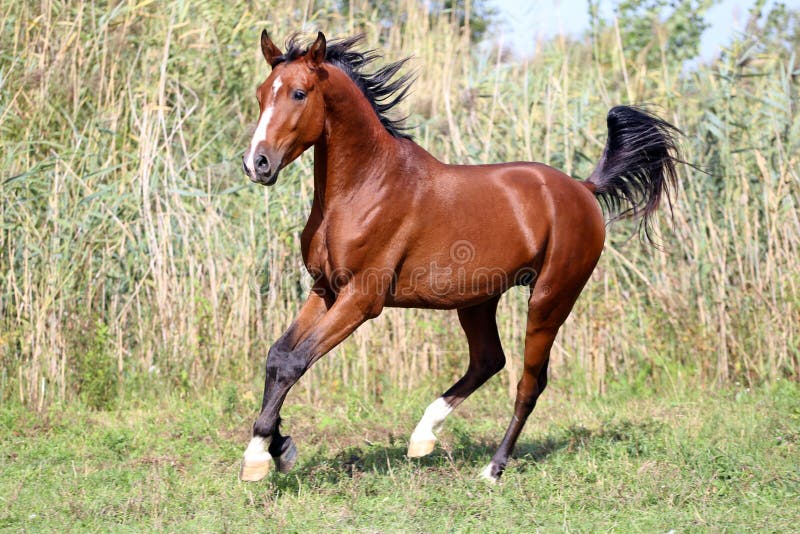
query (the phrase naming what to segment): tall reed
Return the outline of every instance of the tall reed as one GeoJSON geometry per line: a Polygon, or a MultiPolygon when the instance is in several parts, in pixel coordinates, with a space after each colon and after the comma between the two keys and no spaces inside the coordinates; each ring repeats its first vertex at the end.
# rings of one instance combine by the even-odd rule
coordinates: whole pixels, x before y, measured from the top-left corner
{"type": "MultiPolygon", "coordinates": [[[[692,377],[706,384],[800,377],[800,240],[798,156],[797,76],[794,56],[784,50],[759,50],[737,42],[723,59],[688,72],[673,63],[650,69],[609,30],[585,41],[542,42],[532,60],[514,62],[502,50],[476,47],[449,12],[433,16],[416,0],[400,0],[388,14],[366,0],[352,0],[341,14],[337,2],[288,0],[257,9],[249,2],[132,1],[100,2],[45,0],[36,3],[1,0],[0,10],[3,32],[0,56],[0,149],[2,190],[0,241],[0,396],[40,408],[93,390],[78,370],[91,365],[112,365],[121,391],[150,384],[190,391],[227,379],[250,385],[260,375],[268,346],[289,323],[309,285],[299,256],[299,238],[312,194],[310,152],[286,170],[275,188],[250,186],[239,170],[239,157],[258,116],[253,91],[267,73],[256,42],[263,26],[276,38],[321,27],[330,36],[361,32],[390,59],[411,55],[419,76],[406,106],[419,143],[449,162],[544,161],[578,177],[588,176],[603,147],[606,109],[617,103],[646,102],[685,131],[684,157],[710,174],[683,167],[672,226],[663,221],[663,252],[629,239],[635,226],[624,222],[613,225],[602,260],[555,345],[553,373],[598,393],[619,381],[665,382],[692,377]]],[[[466,366],[465,345],[453,312],[390,310],[360,330],[302,380],[302,394],[312,403],[319,390],[354,389],[375,397],[385,387],[415,388],[435,374],[439,386],[456,379],[466,366]]],[[[519,374],[525,326],[525,292],[515,289],[500,305],[500,326],[510,363],[501,377],[512,391],[519,374]]]]}

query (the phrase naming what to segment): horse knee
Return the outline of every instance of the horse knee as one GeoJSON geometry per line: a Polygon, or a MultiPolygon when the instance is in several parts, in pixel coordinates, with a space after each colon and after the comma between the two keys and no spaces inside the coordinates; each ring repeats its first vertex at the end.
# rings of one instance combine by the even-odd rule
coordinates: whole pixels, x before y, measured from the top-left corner
{"type": "Polygon", "coordinates": [[[270,365],[271,362],[276,362],[285,359],[286,355],[291,352],[282,342],[278,341],[271,346],[268,352],[267,361],[267,365],[270,365]]]}
{"type": "Polygon", "coordinates": [[[280,382],[298,380],[306,370],[307,366],[307,358],[295,350],[287,350],[282,346],[275,344],[269,349],[266,365],[267,378],[280,382]]]}

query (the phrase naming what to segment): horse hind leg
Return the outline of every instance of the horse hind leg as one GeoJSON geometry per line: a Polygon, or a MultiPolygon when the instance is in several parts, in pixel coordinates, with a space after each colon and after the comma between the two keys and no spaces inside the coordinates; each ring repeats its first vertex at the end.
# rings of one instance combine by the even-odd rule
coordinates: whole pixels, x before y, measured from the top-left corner
{"type": "Polygon", "coordinates": [[[448,414],[491,377],[504,367],[505,359],[498,332],[495,318],[499,295],[488,301],[471,307],[458,310],[459,321],[468,339],[470,361],[466,373],[440,397],[427,407],[424,414],[411,435],[407,455],[411,457],[422,457],[433,451],[436,440],[435,432],[439,430],[448,414]]]}
{"type": "Polygon", "coordinates": [[[531,292],[526,331],[524,362],[522,376],[518,384],[513,416],[502,441],[491,461],[481,473],[481,477],[492,483],[496,483],[504,470],[526,421],[547,384],[547,374],[551,348],[560,326],[565,322],[586,281],[591,273],[591,269],[580,275],[564,276],[565,270],[551,268],[550,273],[560,273],[549,277],[544,271],[531,292]]]}

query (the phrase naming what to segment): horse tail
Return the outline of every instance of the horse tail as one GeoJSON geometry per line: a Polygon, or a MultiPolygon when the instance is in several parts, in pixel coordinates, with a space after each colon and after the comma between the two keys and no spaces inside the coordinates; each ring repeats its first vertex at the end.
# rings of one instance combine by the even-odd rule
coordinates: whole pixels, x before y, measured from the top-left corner
{"type": "Polygon", "coordinates": [[[651,216],[657,208],[662,198],[666,197],[671,213],[672,209],[671,193],[677,186],[676,164],[680,162],[676,138],[681,132],[673,125],[642,109],[628,106],[616,106],[610,110],[607,117],[608,137],[602,156],[595,170],[584,183],[594,194],[614,220],[629,216],[641,218],[639,229],[643,231],[648,241],[652,242],[651,216]]]}

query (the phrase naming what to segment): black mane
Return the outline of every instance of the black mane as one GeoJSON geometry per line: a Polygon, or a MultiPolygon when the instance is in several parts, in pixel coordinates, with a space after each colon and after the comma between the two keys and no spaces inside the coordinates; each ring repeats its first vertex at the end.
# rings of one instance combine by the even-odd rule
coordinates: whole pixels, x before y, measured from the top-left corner
{"type": "MultiPolygon", "coordinates": [[[[393,137],[411,139],[411,135],[406,132],[409,128],[403,124],[405,117],[394,119],[388,116],[389,112],[401,102],[407,94],[414,77],[413,73],[406,73],[391,81],[410,58],[405,58],[387,65],[373,72],[365,72],[364,69],[382,56],[376,49],[361,52],[353,50],[354,46],[363,40],[363,34],[327,42],[325,60],[343,70],[359,88],[370,103],[383,126],[393,137]]],[[[288,40],[285,53],[276,59],[274,65],[295,60],[305,55],[309,47],[301,44],[298,36],[294,35],[288,40]]]]}

